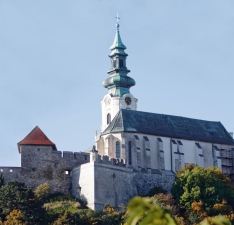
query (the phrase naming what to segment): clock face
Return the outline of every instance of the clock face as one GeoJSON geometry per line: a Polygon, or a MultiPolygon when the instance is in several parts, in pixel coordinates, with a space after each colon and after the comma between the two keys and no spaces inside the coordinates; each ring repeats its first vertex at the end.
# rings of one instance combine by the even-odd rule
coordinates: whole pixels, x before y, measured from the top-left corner
{"type": "Polygon", "coordinates": [[[126,104],[129,105],[131,104],[131,98],[130,97],[126,97],[125,100],[126,104]]]}
{"type": "Polygon", "coordinates": [[[111,101],[111,100],[108,96],[105,100],[106,105],[110,105],[111,101]]]}

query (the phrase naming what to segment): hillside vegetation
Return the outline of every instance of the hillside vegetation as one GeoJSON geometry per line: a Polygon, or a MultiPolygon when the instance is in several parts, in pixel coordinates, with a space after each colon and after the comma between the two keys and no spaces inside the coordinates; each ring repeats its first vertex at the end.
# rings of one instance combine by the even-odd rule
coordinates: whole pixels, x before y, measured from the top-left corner
{"type": "Polygon", "coordinates": [[[176,179],[172,188],[172,194],[169,194],[160,187],[156,187],[152,188],[147,196],[134,198],[129,202],[128,206],[122,206],[117,209],[107,203],[104,207],[102,211],[95,211],[88,208],[85,202],[70,195],[66,195],[61,193],[51,193],[48,183],[40,184],[34,191],[21,182],[13,181],[6,184],[0,172],[0,225],[71,225],[75,224],[84,225],[133,225],[137,224],[142,225],[152,225],[157,224],[164,225],[194,225],[199,224],[206,225],[210,224],[225,225],[234,224],[234,190],[229,178],[218,169],[214,167],[206,168],[189,165],[177,172],[176,179]]]}

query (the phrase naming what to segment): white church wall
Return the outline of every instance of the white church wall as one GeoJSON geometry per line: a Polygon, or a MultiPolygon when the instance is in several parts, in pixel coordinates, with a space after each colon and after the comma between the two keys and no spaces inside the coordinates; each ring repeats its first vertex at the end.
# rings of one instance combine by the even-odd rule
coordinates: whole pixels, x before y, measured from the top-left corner
{"type": "MultiPolygon", "coordinates": [[[[107,115],[108,113],[112,114],[112,105],[113,103],[110,95],[108,93],[107,96],[106,94],[101,102],[102,117],[101,132],[104,131],[107,126],[107,115]]],[[[112,117],[111,119],[113,119],[112,117]]]]}
{"type": "Polygon", "coordinates": [[[180,164],[179,166],[177,161],[179,161],[179,155],[177,149],[178,149],[177,144],[175,140],[171,140],[170,146],[171,150],[171,162],[172,168],[171,168],[174,173],[176,173],[180,168],[180,164]]]}
{"type": "Polygon", "coordinates": [[[165,170],[171,170],[171,156],[170,141],[171,141],[170,138],[160,137],[161,138],[163,142],[164,155],[165,159],[164,157],[165,165],[165,170]]]}
{"type": "Polygon", "coordinates": [[[215,145],[213,145],[213,153],[212,151],[213,155],[213,162],[214,166],[216,166],[220,169],[222,169],[221,160],[220,153],[220,149],[215,145]]]}
{"type": "Polygon", "coordinates": [[[112,115],[112,120],[114,118],[119,111],[120,109],[120,104],[121,98],[119,97],[112,97],[112,102],[113,102],[111,111],[112,115]]]}
{"type": "Polygon", "coordinates": [[[213,161],[212,145],[212,143],[199,142],[199,143],[201,146],[203,150],[204,162],[204,167],[207,167],[214,166],[213,161]]]}
{"type": "Polygon", "coordinates": [[[106,155],[112,158],[116,158],[116,142],[119,141],[120,145],[120,158],[124,160],[124,162],[126,158],[125,147],[125,143],[121,133],[117,133],[115,134],[108,134],[101,136],[97,143],[98,148],[97,149],[99,154],[102,155],[106,155]],[[104,141],[104,147],[102,144],[104,141]]]}
{"type": "Polygon", "coordinates": [[[163,142],[161,138],[157,138],[157,147],[158,157],[157,155],[158,165],[159,165],[158,168],[160,171],[165,171],[165,157],[163,145],[163,142]]]}
{"type": "Polygon", "coordinates": [[[197,141],[195,144],[195,152],[194,150],[196,159],[196,164],[199,166],[203,166],[204,168],[204,159],[203,150],[201,146],[197,141]]]}
{"type": "Polygon", "coordinates": [[[154,135],[149,135],[138,133],[128,133],[128,138],[133,137],[133,139],[135,134],[136,136],[140,139],[136,141],[135,144],[136,145],[134,150],[136,151],[135,154],[137,157],[137,152],[140,156],[140,161],[136,156],[136,161],[138,161],[142,164],[138,164],[141,168],[148,169],[146,168],[156,169],[160,169],[159,160],[159,151],[157,143],[157,137],[153,136],[154,135]],[[144,136],[148,138],[148,141],[144,140],[144,136]],[[147,158],[149,155],[150,160],[148,159],[147,158]],[[145,150],[148,149],[150,150],[145,150]]]}
{"type": "Polygon", "coordinates": [[[143,136],[143,149],[145,157],[145,169],[151,169],[151,153],[150,144],[149,140],[147,136],[143,136]]]}
{"type": "MultiPolygon", "coordinates": [[[[121,132],[119,133],[113,133],[112,135],[119,139],[121,144],[121,152],[122,150],[121,158],[126,162],[127,166],[133,166],[136,170],[143,169],[149,169],[162,171],[161,167],[160,158],[160,153],[163,157],[163,169],[176,172],[179,168],[175,169],[175,159],[178,164],[180,168],[190,163],[193,164],[207,167],[215,165],[222,169],[222,159],[220,153],[217,152],[215,159],[213,153],[212,146],[215,145],[218,149],[227,148],[232,148],[232,146],[222,145],[210,143],[202,142],[194,140],[174,139],[169,138],[171,137],[163,137],[151,135],[140,133],[133,133],[121,132]],[[128,165],[128,141],[131,140],[132,144],[132,165],[128,165]],[[174,152],[175,151],[179,152],[178,157],[172,157],[172,151],[171,140],[175,140],[176,143],[174,152]],[[160,138],[162,140],[161,147],[164,149],[161,153],[157,143],[157,138],[160,138]],[[144,137],[147,137],[148,141],[145,141],[144,137]],[[138,140],[137,139],[133,136],[137,136],[138,140]],[[149,151],[145,150],[149,148],[149,151]],[[199,144],[200,148],[197,147],[199,144]]],[[[111,151],[115,152],[115,143],[110,148],[110,153],[111,151]]],[[[114,155],[109,154],[110,157],[113,157],[114,155]]],[[[103,135],[104,138],[108,135],[103,135]]]]}
{"type": "MultiPolygon", "coordinates": [[[[182,139],[179,141],[181,141],[183,145],[184,155],[184,162],[187,164],[191,163],[192,164],[196,164],[196,154],[194,150],[195,148],[195,141],[188,140],[184,140],[182,139]]],[[[177,140],[176,138],[175,140],[177,140]]]]}
{"type": "Polygon", "coordinates": [[[127,167],[131,167],[138,168],[137,161],[136,143],[135,136],[130,133],[124,133],[122,136],[123,144],[124,142],[123,146],[125,151],[125,162],[127,166],[127,167]],[[129,142],[131,142],[131,163],[129,163],[129,153],[130,155],[129,150],[130,152],[129,148],[129,142]]]}
{"type": "Polygon", "coordinates": [[[136,165],[138,165],[134,168],[138,169],[141,164],[141,159],[142,161],[141,156],[141,143],[139,138],[138,135],[134,135],[135,140],[135,144],[136,158],[136,165]]]}
{"type": "Polygon", "coordinates": [[[150,136],[146,136],[148,137],[150,146],[149,145],[150,150],[151,164],[151,169],[155,169],[159,170],[160,169],[159,160],[159,151],[157,141],[158,140],[150,136]]]}

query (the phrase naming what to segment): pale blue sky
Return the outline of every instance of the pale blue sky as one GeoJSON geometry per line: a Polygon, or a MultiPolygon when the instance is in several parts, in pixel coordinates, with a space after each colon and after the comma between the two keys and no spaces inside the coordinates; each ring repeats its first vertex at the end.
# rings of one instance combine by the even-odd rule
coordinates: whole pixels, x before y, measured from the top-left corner
{"type": "Polygon", "coordinates": [[[116,12],[120,14],[120,32],[123,42],[127,47],[126,51],[129,55],[126,66],[132,71],[129,75],[135,79],[137,85],[131,89],[131,93],[138,99],[138,110],[167,114],[214,121],[221,121],[228,131],[234,131],[234,0],[106,0],[0,0],[0,161],[0,166],[20,166],[20,156],[17,149],[17,142],[21,141],[37,124],[44,132],[57,146],[58,150],[67,151],[83,151],[94,143],[95,129],[100,131],[101,119],[101,109],[100,102],[107,91],[101,84],[108,76],[107,71],[110,67],[109,48],[113,42],[115,34],[116,12]]]}

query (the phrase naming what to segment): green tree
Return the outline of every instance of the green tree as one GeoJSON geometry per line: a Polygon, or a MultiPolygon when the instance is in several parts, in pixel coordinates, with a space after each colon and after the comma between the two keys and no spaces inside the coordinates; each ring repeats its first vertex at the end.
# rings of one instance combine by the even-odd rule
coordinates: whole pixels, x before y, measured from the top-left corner
{"type": "Polygon", "coordinates": [[[211,216],[221,214],[215,205],[224,203],[230,206],[234,200],[234,190],[230,180],[222,171],[215,167],[206,168],[192,165],[190,164],[177,172],[175,181],[172,188],[172,193],[176,201],[180,206],[190,210],[192,207],[192,203],[201,202],[200,206],[203,211],[207,213],[208,216],[211,216]]]}
{"type": "MultiPolygon", "coordinates": [[[[170,215],[169,213],[165,212],[159,207],[151,204],[151,199],[149,198],[135,197],[129,202],[126,215],[127,214],[128,218],[126,224],[127,225],[176,225],[175,221],[174,220],[170,215]]],[[[227,219],[221,216],[220,216],[216,218],[209,218],[201,223],[200,225],[231,225],[231,222],[227,219]]]]}
{"type": "Polygon", "coordinates": [[[200,225],[231,225],[231,222],[225,218],[221,216],[220,216],[216,218],[210,218],[200,223],[200,225]]]}
{"type": "Polygon", "coordinates": [[[37,187],[36,188],[34,192],[35,196],[40,200],[43,200],[44,201],[46,197],[48,197],[51,191],[50,185],[46,182],[45,183],[40,185],[37,187]]]}
{"type": "Polygon", "coordinates": [[[172,216],[174,216],[178,214],[178,208],[175,203],[175,200],[174,200],[172,195],[170,194],[165,194],[162,193],[155,195],[152,197],[151,198],[152,204],[155,205],[159,206],[161,208],[165,211],[169,212],[172,216]]]}
{"type": "Polygon", "coordinates": [[[128,217],[127,221],[127,225],[137,225],[135,224],[144,225],[176,225],[175,221],[172,218],[169,213],[164,212],[159,206],[151,204],[151,200],[152,199],[148,198],[135,197],[129,202],[127,211],[128,217]]]}
{"type": "Polygon", "coordinates": [[[20,210],[13,210],[6,218],[6,222],[5,220],[4,225],[26,225],[28,224],[25,219],[20,210]]]}
{"type": "Polygon", "coordinates": [[[0,188],[0,209],[1,217],[4,221],[6,217],[11,211],[16,210],[20,210],[25,219],[27,220],[28,224],[43,224],[44,214],[45,216],[45,211],[42,207],[42,203],[39,201],[35,200],[33,191],[29,188],[23,183],[21,182],[13,181],[8,183],[0,188]]]}
{"type": "Polygon", "coordinates": [[[71,212],[67,211],[66,212],[55,221],[54,221],[53,225],[74,225],[78,224],[79,220],[79,218],[77,214],[72,214],[71,212]]]}
{"type": "Polygon", "coordinates": [[[111,205],[109,204],[105,204],[104,207],[103,211],[100,214],[97,219],[97,223],[99,224],[106,225],[116,225],[123,224],[125,219],[124,216],[126,212],[126,207],[122,207],[118,210],[114,210],[116,209],[111,205]]]}
{"type": "Polygon", "coordinates": [[[2,173],[0,173],[0,189],[2,185],[3,186],[5,184],[4,181],[4,176],[3,178],[2,173]]]}
{"type": "Polygon", "coordinates": [[[161,194],[166,194],[167,192],[167,191],[163,189],[163,188],[159,186],[156,186],[152,188],[147,195],[147,196],[151,197],[158,194],[163,193],[161,194]]]}

